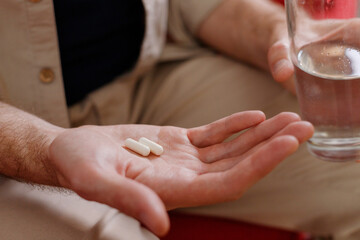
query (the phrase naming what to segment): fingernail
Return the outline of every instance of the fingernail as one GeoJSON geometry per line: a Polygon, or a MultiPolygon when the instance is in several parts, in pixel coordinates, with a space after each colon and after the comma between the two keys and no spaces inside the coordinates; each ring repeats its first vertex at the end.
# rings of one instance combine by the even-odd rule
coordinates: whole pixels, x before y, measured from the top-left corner
{"type": "Polygon", "coordinates": [[[280,60],[275,64],[273,70],[274,68],[274,74],[279,74],[284,70],[292,67],[292,64],[286,59],[282,59],[280,60]]]}

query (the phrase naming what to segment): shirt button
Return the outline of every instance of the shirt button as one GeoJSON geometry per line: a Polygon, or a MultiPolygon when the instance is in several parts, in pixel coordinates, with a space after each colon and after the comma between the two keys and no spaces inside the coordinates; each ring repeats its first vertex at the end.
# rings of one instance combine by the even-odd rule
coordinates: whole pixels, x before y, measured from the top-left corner
{"type": "Polygon", "coordinates": [[[40,72],[39,77],[40,81],[44,83],[50,83],[54,81],[55,75],[53,71],[49,68],[43,68],[40,72]]]}
{"type": "Polygon", "coordinates": [[[37,3],[41,1],[42,0],[28,0],[33,3],[37,3]]]}

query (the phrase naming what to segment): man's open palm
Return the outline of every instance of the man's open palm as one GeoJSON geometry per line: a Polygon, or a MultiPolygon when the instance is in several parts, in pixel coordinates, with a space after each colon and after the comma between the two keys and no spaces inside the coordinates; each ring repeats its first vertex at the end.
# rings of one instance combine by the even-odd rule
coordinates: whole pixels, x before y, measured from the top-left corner
{"type": "Polygon", "coordinates": [[[66,130],[56,138],[50,146],[49,157],[54,166],[59,182],[62,186],[73,190],[83,198],[106,204],[138,219],[157,235],[164,235],[170,226],[166,210],[179,207],[195,206],[220,202],[237,199],[252,185],[267,174],[282,160],[297,150],[299,144],[311,137],[313,130],[312,124],[301,121],[296,114],[288,113],[282,113],[266,121],[263,112],[255,111],[249,111],[235,114],[204,126],[190,129],[144,125],[88,126],[66,130]],[[136,140],[143,136],[160,144],[164,147],[164,153],[160,156],[151,155],[144,157],[124,147],[125,140],[130,137],[136,140]],[[236,133],[241,133],[231,140],[224,141],[236,133]]]}

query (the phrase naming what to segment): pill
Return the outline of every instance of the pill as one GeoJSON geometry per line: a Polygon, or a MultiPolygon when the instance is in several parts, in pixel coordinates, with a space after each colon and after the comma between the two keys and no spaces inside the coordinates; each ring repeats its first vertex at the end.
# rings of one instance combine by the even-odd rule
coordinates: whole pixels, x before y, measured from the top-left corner
{"type": "Polygon", "coordinates": [[[150,148],[147,146],[139,142],[134,140],[135,139],[127,138],[125,141],[125,146],[135,152],[143,156],[148,156],[150,153],[150,148]]]}
{"type": "Polygon", "coordinates": [[[149,147],[151,152],[156,155],[160,156],[163,152],[164,151],[162,146],[144,137],[143,137],[139,139],[139,142],[149,147]]]}

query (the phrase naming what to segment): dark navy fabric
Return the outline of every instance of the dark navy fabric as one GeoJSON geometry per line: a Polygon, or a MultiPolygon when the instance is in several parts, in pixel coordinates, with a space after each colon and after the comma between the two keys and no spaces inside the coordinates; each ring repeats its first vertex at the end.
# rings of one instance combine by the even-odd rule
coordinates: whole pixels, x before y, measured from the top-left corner
{"type": "Polygon", "coordinates": [[[61,60],[67,103],[69,106],[84,98],[88,93],[111,81],[117,76],[131,69],[137,61],[140,51],[145,29],[145,15],[142,0],[54,0],[54,5],[60,51],[61,60]]]}

